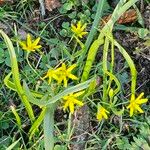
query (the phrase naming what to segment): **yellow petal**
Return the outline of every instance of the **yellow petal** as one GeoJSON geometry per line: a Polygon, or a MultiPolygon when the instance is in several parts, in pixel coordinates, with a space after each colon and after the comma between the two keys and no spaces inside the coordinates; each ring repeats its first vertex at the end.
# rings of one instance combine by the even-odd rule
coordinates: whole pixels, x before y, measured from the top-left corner
{"type": "Polygon", "coordinates": [[[103,111],[107,113],[109,113],[109,111],[107,111],[103,106],[103,111]]]}
{"type": "Polygon", "coordinates": [[[143,91],[136,99],[137,100],[139,100],[143,97],[144,93],[143,91]]]}
{"type": "Polygon", "coordinates": [[[76,93],[75,92],[74,97],[78,97],[84,93],[86,91],[81,91],[76,93]]]}
{"type": "Polygon", "coordinates": [[[52,76],[55,80],[59,80],[58,76],[57,76],[54,72],[52,76]]]}
{"type": "Polygon", "coordinates": [[[104,111],[102,114],[105,119],[108,119],[108,117],[106,113],[104,111]]]}
{"type": "Polygon", "coordinates": [[[52,79],[49,75],[48,85],[49,84],[50,84],[52,79]]]}
{"type": "Polygon", "coordinates": [[[35,49],[39,49],[43,46],[40,45],[37,45],[37,46],[32,47],[35,49]]]}
{"type": "Polygon", "coordinates": [[[136,105],[135,109],[136,107],[136,111],[137,109],[140,113],[144,113],[144,111],[138,106],[140,105],[136,105]]]}
{"type": "Polygon", "coordinates": [[[61,83],[63,80],[63,78],[58,78],[58,82],[57,80],[58,84],[62,84],[61,83]]]}
{"type": "Polygon", "coordinates": [[[67,80],[65,76],[63,80],[64,82],[64,87],[67,87],[67,80]]]}
{"type": "Polygon", "coordinates": [[[81,29],[82,31],[86,28],[87,24],[85,23],[82,27],[81,29]]]}
{"type": "Polygon", "coordinates": [[[42,76],[42,80],[43,80],[48,77],[48,74],[46,74],[43,78],[42,76]]]}
{"type": "Polygon", "coordinates": [[[74,33],[76,30],[76,25],[75,27],[72,23],[71,25],[71,29],[74,33]]]}
{"type": "Polygon", "coordinates": [[[143,104],[147,102],[149,100],[145,98],[146,99],[142,99],[136,100],[137,105],[138,104],[143,104]]]}
{"type": "Polygon", "coordinates": [[[73,99],[74,104],[76,104],[80,106],[83,106],[84,104],[84,103],[76,99],[73,99]]]}
{"type": "Polygon", "coordinates": [[[77,29],[81,29],[81,25],[82,25],[80,20],[77,24],[77,29]]]}
{"type": "Polygon", "coordinates": [[[97,120],[100,121],[102,120],[102,115],[101,114],[97,114],[97,120]]]}
{"type": "Polygon", "coordinates": [[[70,72],[78,65],[74,64],[70,66],[67,70],[67,72],[70,72]]]}
{"type": "Polygon", "coordinates": [[[78,78],[74,75],[70,73],[69,75],[68,73],[68,77],[73,80],[78,80],[78,78]]]}
{"type": "Polygon", "coordinates": [[[134,116],[133,115],[134,110],[132,106],[130,109],[130,117],[134,116]]]}
{"type": "Polygon", "coordinates": [[[74,105],[71,101],[69,104],[69,108],[72,115],[74,112],[74,105]]]}
{"type": "Polygon", "coordinates": [[[82,36],[87,34],[89,32],[81,32],[80,35],[82,36]]]}
{"type": "Polygon", "coordinates": [[[19,43],[22,47],[26,47],[26,46],[25,42],[19,42],[19,43]]]}
{"type": "Polygon", "coordinates": [[[66,109],[69,105],[69,101],[66,101],[64,105],[64,110],[66,110],[66,109]]]}
{"type": "Polygon", "coordinates": [[[128,110],[131,106],[131,105],[130,103],[127,107],[128,110]]]}
{"type": "Polygon", "coordinates": [[[62,69],[65,70],[66,70],[66,67],[65,63],[62,63],[62,69]]]}
{"type": "Polygon", "coordinates": [[[32,45],[35,46],[37,46],[38,42],[39,44],[40,38],[39,36],[33,43],[32,45]]]}
{"type": "Polygon", "coordinates": [[[32,42],[30,34],[27,34],[27,45],[29,48],[32,44],[32,42]]]}

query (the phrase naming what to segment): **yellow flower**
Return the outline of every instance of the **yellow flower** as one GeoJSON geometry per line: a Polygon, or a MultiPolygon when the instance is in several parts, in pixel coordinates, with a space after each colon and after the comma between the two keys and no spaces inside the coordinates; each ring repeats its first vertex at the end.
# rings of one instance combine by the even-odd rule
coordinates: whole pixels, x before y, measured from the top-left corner
{"type": "Polygon", "coordinates": [[[72,24],[71,25],[71,29],[74,34],[78,37],[82,38],[82,36],[88,34],[86,33],[89,33],[84,31],[87,25],[85,24],[83,24],[83,27],[80,20],[77,24],[77,26],[76,26],[72,24]]]}
{"type": "Polygon", "coordinates": [[[49,85],[51,82],[53,77],[55,80],[58,80],[57,70],[50,69],[46,72],[48,73],[42,78],[44,81],[45,78],[49,78],[48,83],[49,85]]]}
{"type": "Polygon", "coordinates": [[[127,107],[127,109],[130,109],[130,117],[134,115],[132,114],[137,111],[141,113],[145,112],[140,108],[140,105],[147,102],[149,100],[145,98],[146,99],[141,99],[144,94],[143,91],[136,99],[134,94],[131,95],[131,98],[130,103],[127,107]]]}
{"type": "Polygon", "coordinates": [[[71,65],[67,70],[67,68],[65,64],[66,63],[62,63],[62,66],[61,67],[57,69],[57,74],[59,75],[58,84],[60,84],[63,80],[64,84],[64,87],[67,87],[67,83],[69,78],[73,80],[78,80],[78,78],[70,72],[72,72],[72,71],[76,66],[76,64],[71,65]]]}
{"type": "Polygon", "coordinates": [[[106,114],[109,114],[109,111],[108,111],[103,107],[100,105],[98,105],[97,116],[97,120],[100,121],[104,118],[104,119],[108,119],[108,115],[106,114]]]}
{"type": "Polygon", "coordinates": [[[68,95],[63,97],[63,100],[67,101],[64,103],[64,109],[65,111],[68,106],[72,115],[74,112],[74,105],[76,104],[80,106],[83,106],[84,104],[84,103],[78,100],[77,97],[78,97],[84,93],[86,91],[82,91],[78,92],[74,94],[72,93],[68,95]]]}
{"type": "Polygon", "coordinates": [[[27,52],[35,51],[37,49],[41,48],[42,46],[37,44],[39,43],[40,40],[40,37],[39,37],[34,41],[32,43],[32,40],[30,34],[27,34],[27,38],[26,41],[19,42],[22,48],[23,49],[29,51],[27,52]]]}

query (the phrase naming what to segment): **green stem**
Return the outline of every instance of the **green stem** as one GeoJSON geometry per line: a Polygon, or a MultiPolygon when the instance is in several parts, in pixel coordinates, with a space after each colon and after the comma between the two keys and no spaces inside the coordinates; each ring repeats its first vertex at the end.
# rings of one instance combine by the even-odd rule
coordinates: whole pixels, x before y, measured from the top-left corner
{"type": "Polygon", "coordinates": [[[34,69],[30,63],[28,57],[29,59],[29,56],[30,52],[27,52],[26,56],[26,60],[29,66],[35,74],[39,76],[39,75],[35,69],[34,69]]]}
{"type": "Polygon", "coordinates": [[[21,85],[19,76],[19,72],[17,60],[14,48],[12,43],[8,36],[1,30],[0,29],[0,34],[1,34],[5,42],[8,49],[10,55],[11,65],[12,73],[13,77],[13,81],[18,94],[22,101],[25,106],[26,109],[31,121],[34,121],[35,119],[34,114],[32,108],[32,107],[29,102],[27,98],[24,94],[24,92],[21,85]]]}
{"type": "Polygon", "coordinates": [[[107,57],[108,53],[109,41],[107,37],[106,36],[105,40],[103,52],[103,101],[106,102],[107,100],[107,74],[106,76],[107,68],[107,57]]]}
{"type": "Polygon", "coordinates": [[[83,72],[81,79],[81,82],[83,82],[87,80],[93,63],[94,62],[97,51],[100,45],[102,45],[104,41],[102,38],[100,41],[96,40],[94,41],[89,50],[85,66],[83,72]]]}
{"type": "Polygon", "coordinates": [[[120,52],[126,60],[130,68],[131,74],[131,93],[134,94],[135,94],[136,88],[136,86],[137,72],[133,61],[129,55],[121,45],[116,41],[114,41],[115,46],[118,47],[118,48],[120,52]]]}
{"type": "Polygon", "coordinates": [[[46,108],[46,110],[44,120],[44,140],[45,150],[53,150],[54,146],[54,137],[53,133],[54,129],[54,104],[50,104],[52,105],[46,108]]]}
{"type": "Polygon", "coordinates": [[[107,0],[99,0],[99,2],[97,6],[97,9],[93,24],[91,28],[90,32],[85,43],[85,47],[83,48],[83,52],[79,59],[79,62],[82,63],[90,46],[93,40],[94,36],[95,36],[97,31],[96,28],[98,27],[102,14],[104,5],[106,1],[107,0]]]}

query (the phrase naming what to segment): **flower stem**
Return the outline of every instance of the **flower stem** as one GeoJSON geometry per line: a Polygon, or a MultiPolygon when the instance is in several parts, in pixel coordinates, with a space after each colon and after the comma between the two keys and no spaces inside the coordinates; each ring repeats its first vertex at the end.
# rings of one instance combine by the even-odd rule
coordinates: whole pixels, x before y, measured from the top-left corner
{"type": "Polygon", "coordinates": [[[107,60],[108,50],[109,44],[109,40],[106,36],[105,40],[103,52],[103,101],[106,102],[107,102],[107,77],[106,73],[107,69],[107,60]]]}
{"type": "Polygon", "coordinates": [[[85,47],[83,48],[83,52],[79,59],[79,62],[82,63],[82,61],[83,61],[90,46],[97,31],[96,29],[99,24],[101,16],[102,16],[103,8],[106,1],[107,0],[99,0],[97,7],[96,15],[95,16],[94,21],[89,34],[85,43],[85,47]]]}
{"type": "Polygon", "coordinates": [[[136,88],[136,86],[137,72],[133,61],[129,55],[121,45],[116,41],[114,41],[115,46],[118,47],[118,48],[120,52],[126,60],[130,68],[131,74],[131,93],[134,94],[135,94],[136,88]]]}

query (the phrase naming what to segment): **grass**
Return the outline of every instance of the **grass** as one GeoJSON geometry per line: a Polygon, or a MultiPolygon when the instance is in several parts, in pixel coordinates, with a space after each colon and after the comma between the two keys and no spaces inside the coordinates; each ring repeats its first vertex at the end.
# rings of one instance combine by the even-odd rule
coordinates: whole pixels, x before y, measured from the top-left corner
{"type": "MultiPolygon", "coordinates": [[[[80,149],[91,150],[122,149],[120,150],[137,149],[150,149],[149,133],[150,129],[149,114],[149,102],[142,104],[137,104],[145,111],[142,114],[134,112],[133,116],[129,114],[131,110],[126,108],[130,103],[130,96],[135,96],[134,102],[141,92],[145,93],[144,97],[149,98],[150,94],[145,92],[142,87],[139,86],[139,73],[137,72],[139,65],[136,61],[136,58],[127,49],[123,47],[123,43],[114,38],[114,33],[119,31],[116,29],[130,31],[134,28],[134,33],[138,35],[138,39],[145,42],[148,38],[149,30],[143,27],[142,14],[140,14],[139,7],[137,0],[123,1],[117,2],[117,5],[114,9],[107,0],[103,0],[98,3],[97,2],[81,3],[77,0],[73,1],[63,0],[60,7],[50,12],[46,11],[46,15],[42,18],[38,2],[30,0],[31,1],[15,1],[11,6],[8,2],[1,5],[0,12],[0,21],[8,29],[0,30],[1,38],[0,59],[0,71],[1,75],[0,80],[0,149],[18,149],[41,150],[45,148],[47,150],[65,150],[73,148],[76,146],[80,149]],[[123,25],[116,25],[116,22],[123,13],[131,7],[136,8],[138,21],[123,25]],[[89,33],[82,38],[79,37],[79,32],[72,32],[71,28],[71,24],[76,25],[78,21],[82,21],[82,25],[87,24],[86,30],[89,33]],[[77,93],[81,91],[85,91],[83,95],[75,97],[75,99],[84,103],[84,107],[80,107],[76,101],[75,108],[70,100],[63,101],[64,97],[72,93],[77,93]],[[31,34],[33,39],[40,37],[40,42],[31,47],[32,41],[27,40],[28,51],[24,50],[19,41],[25,41],[27,37],[27,33],[31,34]],[[105,14],[110,14],[111,11],[112,16],[105,26],[100,27],[100,21],[105,14]],[[55,77],[53,76],[50,84],[47,83],[48,79],[43,79],[49,68],[54,71],[55,77]],[[78,65],[68,73],[66,70],[74,64],[78,65]],[[43,45],[40,49],[35,48],[36,45],[43,45]],[[122,59],[123,64],[118,64],[119,58],[122,59]],[[69,86],[65,87],[65,79],[67,80],[69,86]],[[62,63],[66,64],[67,68],[62,68],[62,63]],[[79,80],[74,80],[73,75],[77,76],[79,80]],[[64,111],[65,104],[68,108],[64,111]],[[106,110],[102,113],[102,107],[106,110]],[[75,109],[73,115],[71,109],[75,109]],[[34,13],[38,10],[39,14],[34,13]],[[100,114],[97,113],[100,108],[100,114]],[[142,23],[141,25],[136,22],[142,23]],[[19,30],[22,30],[21,34],[19,30]]],[[[144,1],[145,5],[149,2],[144,1]]],[[[136,110],[138,108],[132,107],[136,110]]]]}

